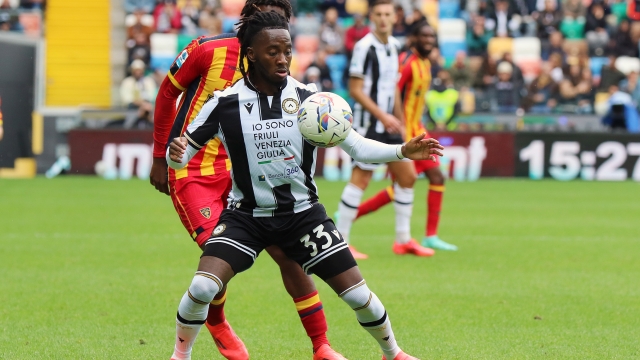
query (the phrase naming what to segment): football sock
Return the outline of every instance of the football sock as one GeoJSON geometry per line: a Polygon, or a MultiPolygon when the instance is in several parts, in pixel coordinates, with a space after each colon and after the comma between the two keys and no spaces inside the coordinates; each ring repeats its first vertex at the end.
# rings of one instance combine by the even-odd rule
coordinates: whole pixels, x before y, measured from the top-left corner
{"type": "Polygon", "coordinates": [[[178,308],[176,323],[176,342],[173,357],[180,359],[190,359],[192,348],[198,333],[204,323],[207,316],[209,304],[223,287],[222,281],[215,275],[201,271],[197,271],[187,292],[183,295],[178,308]]]}
{"type": "Polygon", "coordinates": [[[389,186],[379,192],[371,198],[365,201],[358,207],[358,211],[356,219],[364,215],[368,214],[377,210],[385,205],[389,203],[394,199],[394,195],[393,186],[389,186]]]}
{"type": "Polygon", "coordinates": [[[427,203],[428,209],[426,229],[426,236],[433,236],[437,234],[438,225],[439,221],[442,202],[443,197],[443,193],[445,189],[445,185],[430,185],[428,194],[427,203]]]}
{"type": "Polygon", "coordinates": [[[321,303],[318,292],[314,290],[314,292],[299,298],[294,299],[294,301],[296,308],[307,334],[312,341],[314,354],[323,344],[330,345],[326,335],[328,329],[322,303],[321,303]]]}
{"type": "Polygon", "coordinates": [[[376,295],[370,291],[363,279],[361,282],[342,292],[339,296],[355,311],[357,319],[362,327],[369,332],[372,337],[374,337],[379,344],[384,354],[387,359],[393,359],[399,354],[401,350],[398,346],[392,330],[390,321],[383,305],[376,295]]]}
{"type": "Polygon", "coordinates": [[[363,193],[363,190],[352,184],[348,183],[345,187],[341,196],[341,200],[338,208],[339,212],[339,215],[336,226],[338,230],[342,235],[347,243],[349,242],[350,229],[357,214],[363,193]]]}
{"type": "Polygon", "coordinates": [[[208,314],[206,320],[207,324],[212,326],[217,325],[224,322],[226,319],[224,312],[224,306],[226,301],[226,297],[227,291],[224,289],[216,295],[209,305],[208,314]]]}
{"type": "Polygon", "coordinates": [[[414,194],[413,188],[405,188],[401,187],[397,184],[394,184],[394,207],[396,214],[396,242],[403,244],[407,243],[411,240],[410,225],[413,204],[414,194]]]}

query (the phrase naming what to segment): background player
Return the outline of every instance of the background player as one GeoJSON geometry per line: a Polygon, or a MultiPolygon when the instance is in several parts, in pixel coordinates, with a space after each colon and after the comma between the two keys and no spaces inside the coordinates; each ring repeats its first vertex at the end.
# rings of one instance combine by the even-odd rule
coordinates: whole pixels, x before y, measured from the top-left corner
{"type": "MultiPolygon", "coordinates": [[[[244,78],[229,89],[215,94],[189,126],[183,137],[173,139],[167,152],[167,159],[172,167],[181,168],[214,137],[221,138],[233,164],[233,187],[230,194],[230,207],[223,212],[211,238],[207,242],[192,284],[182,298],[177,315],[175,357],[189,358],[194,341],[206,315],[210,300],[238,273],[250,268],[261,251],[267,246],[277,244],[308,273],[314,273],[327,282],[356,313],[358,321],[378,342],[386,358],[400,360],[416,359],[401,351],[396,342],[389,319],[381,302],[368,288],[346,244],[318,199],[317,187],[313,179],[317,147],[303,140],[296,124],[298,106],[313,93],[311,88],[300,83],[288,75],[292,54],[292,45],[286,20],[276,12],[260,12],[242,19],[238,34],[241,44],[241,61],[246,55],[249,65],[246,75],[243,60],[240,64],[244,78]],[[277,151],[264,151],[264,131],[274,132],[260,125],[266,122],[278,125],[276,133],[282,144],[277,151]],[[291,168],[300,169],[290,176],[270,176],[284,173],[291,168]],[[292,112],[283,104],[296,104],[292,112]]],[[[387,145],[364,138],[352,130],[341,147],[357,160],[385,162],[404,158],[425,159],[440,155],[442,147],[434,139],[424,139],[424,133],[403,145],[387,145]]]]}
{"type": "MultiPolygon", "coordinates": [[[[398,86],[402,99],[405,117],[406,141],[426,131],[422,122],[422,116],[424,112],[426,95],[431,81],[431,71],[428,56],[435,45],[435,33],[433,29],[425,20],[413,25],[411,30],[412,48],[400,55],[400,78],[398,86]]],[[[434,249],[449,250],[457,250],[456,246],[445,242],[437,236],[437,232],[444,189],[444,176],[440,169],[440,163],[439,158],[436,162],[430,161],[414,161],[416,172],[425,174],[429,181],[429,190],[427,200],[428,212],[426,222],[425,236],[422,242],[423,246],[434,249]]],[[[376,210],[394,200],[394,186],[389,186],[361,204],[358,209],[357,218],[376,210]]]]}
{"type": "MultiPolygon", "coordinates": [[[[167,166],[164,154],[168,137],[180,136],[189,124],[193,121],[205,102],[212,97],[214,91],[226,88],[242,77],[238,70],[239,44],[234,34],[224,34],[216,37],[202,37],[195,40],[180,53],[160,87],[156,103],[154,127],[154,158],[150,178],[151,183],[161,192],[169,194],[184,226],[199,246],[203,246],[218,221],[220,213],[226,205],[226,201],[231,184],[229,175],[230,163],[225,150],[218,140],[212,141],[194,157],[186,168],[170,171],[167,185],[167,166]],[[177,112],[175,101],[183,93],[177,112]]],[[[322,304],[311,278],[304,273],[298,264],[286,258],[278,248],[271,247],[266,250],[279,265],[286,289],[293,299],[305,329],[312,342],[315,357],[319,359],[337,359],[342,358],[330,348],[326,335],[327,327],[322,304]]],[[[226,320],[223,309],[227,293],[223,290],[213,301],[209,309],[206,325],[221,353],[229,359],[248,359],[248,353],[243,343],[235,334],[226,320]]],[[[289,19],[292,12],[289,0],[248,0],[240,14],[247,17],[257,11],[276,11],[289,19]]]]}
{"type": "MultiPolygon", "coordinates": [[[[349,92],[356,102],[354,109],[354,128],[365,137],[389,144],[401,144],[403,140],[402,107],[396,88],[398,68],[398,57],[397,50],[400,46],[399,42],[391,36],[393,24],[397,21],[393,0],[375,0],[370,9],[370,19],[374,27],[373,32],[368,34],[355,44],[349,71],[349,92]]],[[[420,256],[430,256],[434,252],[421,246],[410,236],[410,223],[414,197],[413,186],[417,177],[414,167],[410,161],[396,161],[388,164],[389,170],[396,180],[394,184],[394,206],[396,214],[396,238],[392,250],[399,254],[414,254],[420,256]]],[[[348,242],[353,221],[356,217],[363,193],[367,187],[378,164],[364,164],[355,162],[350,182],[344,188],[338,210],[337,227],[348,242]]],[[[355,259],[363,259],[367,256],[350,247],[355,259]]]]}

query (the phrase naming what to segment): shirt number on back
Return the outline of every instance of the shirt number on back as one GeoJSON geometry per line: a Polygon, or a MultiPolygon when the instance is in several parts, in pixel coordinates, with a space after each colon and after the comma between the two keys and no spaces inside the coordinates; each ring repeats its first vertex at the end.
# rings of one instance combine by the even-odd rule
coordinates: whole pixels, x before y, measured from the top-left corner
{"type": "MultiPolygon", "coordinates": [[[[332,243],[332,239],[329,233],[323,231],[324,227],[322,224],[313,229],[314,234],[315,234],[317,239],[321,239],[323,237],[328,241],[320,247],[322,250],[326,249],[330,247],[332,243]]],[[[318,251],[316,243],[313,240],[312,242],[309,234],[303,236],[300,240],[305,247],[311,248],[310,256],[313,257],[317,255],[318,251]]]]}

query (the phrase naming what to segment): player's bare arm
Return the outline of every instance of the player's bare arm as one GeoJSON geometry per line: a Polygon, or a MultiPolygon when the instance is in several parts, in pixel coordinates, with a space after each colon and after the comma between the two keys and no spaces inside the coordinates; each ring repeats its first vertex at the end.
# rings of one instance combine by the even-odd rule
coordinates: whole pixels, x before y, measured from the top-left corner
{"type": "Polygon", "coordinates": [[[404,108],[402,102],[401,94],[399,89],[396,87],[395,95],[394,100],[394,107],[393,112],[395,117],[401,121],[401,133],[403,140],[405,137],[405,121],[404,108]]]}
{"type": "Polygon", "coordinates": [[[367,111],[382,122],[389,133],[401,133],[402,129],[402,123],[396,116],[387,113],[380,108],[373,99],[372,99],[363,92],[364,83],[364,79],[352,76],[349,80],[349,90],[350,96],[363,106],[366,111],[367,111]]]}

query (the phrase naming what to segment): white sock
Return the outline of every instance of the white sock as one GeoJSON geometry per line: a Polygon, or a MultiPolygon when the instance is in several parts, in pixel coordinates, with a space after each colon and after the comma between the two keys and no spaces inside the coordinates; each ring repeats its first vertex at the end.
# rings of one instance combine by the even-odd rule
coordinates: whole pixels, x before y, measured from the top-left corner
{"type": "Polygon", "coordinates": [[[338,216],[336,227],[348,244],[350,232],[353,222],[356,217],[363,193],[363,190],[352,184],[348,183],[345,187],[341,196],[341,200],[338,208],[339,212],[339,218],[338,216]]]}
{"type": "Polygon", "coordinates": [[[391,324],[383,305],[376,295],[370,291],[363,279],[361,282],[346,290],[339,296],[356,312],[356,316],[361,326],[370,333],[379,344],[386,358],[390,360],[395,358],[401,351],[397,343],[391,327],[391,324]]]}
{"type": "Polygon", "coordinates": [[[222,282],[219,278],[212,274],[200,271],[197,271],[188,290],[183,296],[179,305],[176,322],[176,341],[174,351],[172,358],[179,359],[190,359],[192,348],[199,331],[207,318],[209,304],[215,296],[223,287],[222,282]]]}
{"type": "Polygon", "coordinates": [[[411,238],[410,224],[411,220],[414,196],[414,192],[413,188],[405,188],[401,187],[396,183],[394,183],[394,207],[396,214],[396,241],[403,244],[409,242],[411,238]]]}

